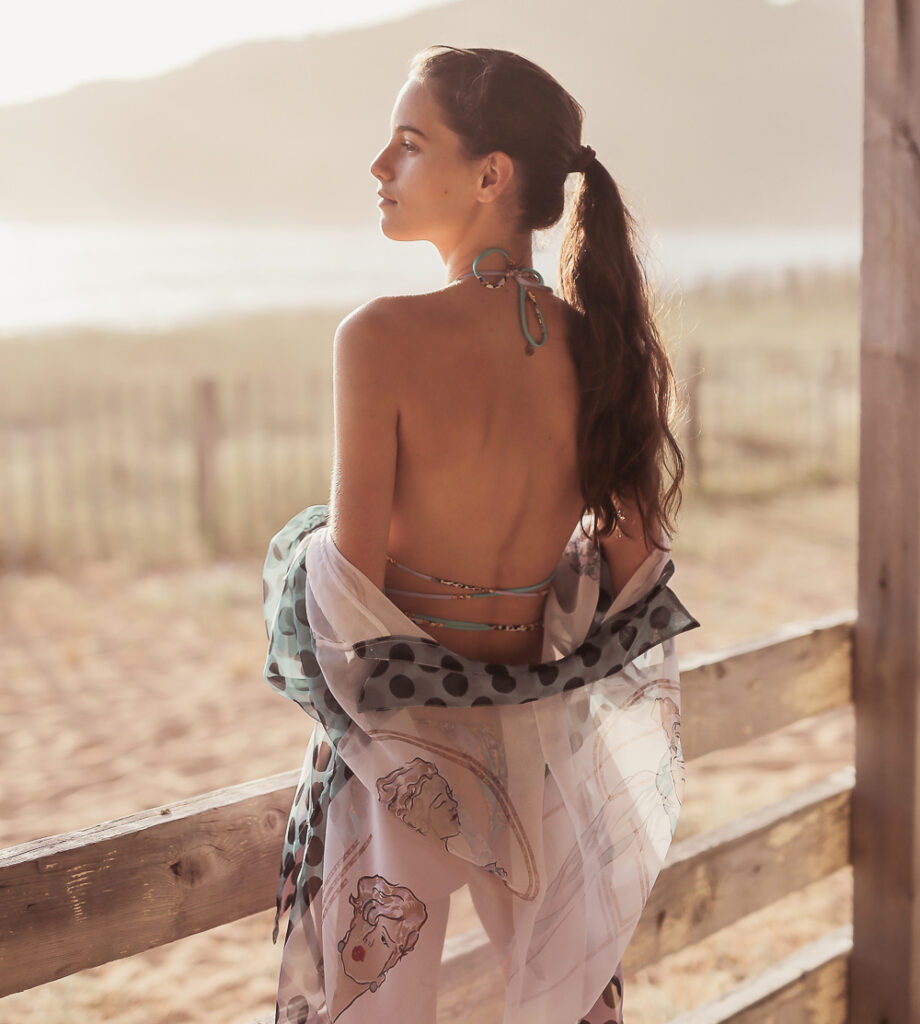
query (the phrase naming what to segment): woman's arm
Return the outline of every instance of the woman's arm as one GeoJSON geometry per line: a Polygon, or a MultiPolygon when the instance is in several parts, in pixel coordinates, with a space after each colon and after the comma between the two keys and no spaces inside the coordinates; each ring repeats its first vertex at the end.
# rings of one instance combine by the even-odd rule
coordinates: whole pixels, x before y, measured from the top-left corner
{"type": "Polygon", "coordinates": [[[329,518],[333,541],[340,552],[382,591],[384,583],[385,563],[395,483],[399,408],[397,387],[401,371],[400,359],[394,357],[393,332],[384,299],[367,302],[344,319],[335,333],[333,353],[334,445],[329,518]]]}
{"type": "Polygon", "coordinates": [[[624,514],[623,527],[618,526],[614,532],[600,541],[601,550],[606,558],[610,572],[615,598],[655,548],[647,541],[642,529],[641,519],[636,505],[614,496],[614,505],[624,514]]]}

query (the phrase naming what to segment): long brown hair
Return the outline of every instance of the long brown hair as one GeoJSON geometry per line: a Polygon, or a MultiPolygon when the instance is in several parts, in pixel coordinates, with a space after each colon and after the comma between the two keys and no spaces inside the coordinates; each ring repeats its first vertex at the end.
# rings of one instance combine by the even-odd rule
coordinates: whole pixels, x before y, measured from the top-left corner
{"type": "MultiPolygon", "coordinates": [[[[658,539],[662,530],[670,537],[674,531],[672,519],[680,505],[684,459],[669,424],[678,396],[671,364],[656,327],[643,265],[636,255],[637,228],[609,171],[596,158],[584,171],[567,219],[560,254],[558,289],[573,312],[573,356],[579,381],[578,458],[584,513],[595,515],[595,540],[611,535],[625,515],[617,503],[636,507],[647,542],[664,549],[658,539]],[[666,489],[665,472],[674,478],[666,489]],[[675,468],[668,470],[669,453],[675,468]]],[[[580,155],[583,108],[547,71],[516,53],[495,48],[459,48],[438,44],[419,50],[409,62],[409,76],[430,86],[448,127],[459,137],[463,154],[473,161],[499,149],[511,158],[520,181],[515,229],[523,233],[546,229],[558,222],[565,209],[565,180],[580,155]]]]}

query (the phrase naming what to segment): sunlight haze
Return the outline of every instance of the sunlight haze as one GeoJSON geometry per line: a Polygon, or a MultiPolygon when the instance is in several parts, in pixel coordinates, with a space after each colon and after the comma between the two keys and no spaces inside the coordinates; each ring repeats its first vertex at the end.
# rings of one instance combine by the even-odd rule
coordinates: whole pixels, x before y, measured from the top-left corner
{"type": "Polygon", "coordinates": [[[398,19],[424,8],[442,6],[450,0],[343,0],[331,4],[306,3],[301,0],[265,0],[257,4],[235,0],[160,0],[156,3],[118,0],[31,0],[26,4],[6,4],[0,41],[0,105],[15,104],[62,92],[82,82],[106,79],[133,79],[154,76],[190,62],[214,50],[257,39],[300,37],[398,19]]]}

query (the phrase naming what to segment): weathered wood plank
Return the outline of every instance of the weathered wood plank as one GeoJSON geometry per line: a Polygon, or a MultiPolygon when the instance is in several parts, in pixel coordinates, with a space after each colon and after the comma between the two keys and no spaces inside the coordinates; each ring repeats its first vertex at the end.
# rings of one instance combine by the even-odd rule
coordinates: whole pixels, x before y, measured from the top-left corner
{"type": "Polygon", "coordinates": [[[735,746],[769,733],[807,717],[847,704],[851,699],[851,651],[855,612],[844,610],[809,621],[791,623],[759,639],[681,660],[681,690],[682,744],[685,761],[719,749],[735,746]]]}
{"type": "Polygon", "coordinates": [[[282,836],[299,774],[298,769],[114,820],[87,829],[38,840],[0,851],[0,996],[25,989],[256,913],[274,905],[282,836]]]}
{"type": "MultiPolygon", "coordinates": [[[[847,865],[849,849],[849,801],[853,783],[853,768],[846,768],[785,799],[732,822],[673,845],[624,957],[624,966],[634,971],[704,938],[718,930],[847,865]]],[[[493,958],[484,932],[480,928],[446,946],[442,969],[447,995],[442,1005],[444,1020],[476,1019],[477,1006],[494,1002],[498,992],[490,973],[493,958]]]]}
{"type": "Polygon", "coordinates": [[[853,767],[844,768],[792,795],[721,826],[673,844],[649,898],[624,959],[624,965],[638,968],[686,947],[797,890],[847,866],[850,853],[850,802],[853,785],[853,767]]]}
{"type": "Polygon", "coordinates": [[[668,1024],[762,1024],[766,1021],[776,1021],[785,1024],[847,1024],[851,1019],[847,1012],[847,976],[848,960],[852,946],[852,924],[842,926],[773,965],[757,977],[749,979],[719,998],[670,1020],[668,1024]]]}
{"type": "MultiPolygon", "coordinates": [[[[0,853],[0,996],[244,917],[273,906],[282,836],[298,773],[294,771],[119,819],[73,833],[34,841],[0,853]],[[39,935],[46,953],[39,962],[29,953],[39,935]]],[[[727,649],[725,659],[710,655],[682,672],[683,716],[688,723],[685,757],[741,742],[847,700],[849,693],[850,619],[843,613],[811,623],[795,624],[762,641],[727,649]]],[[[651,905],[667,883],[665,871],[652,892],[651,905]]],[[[679,945],[696,940],[683,936],[679,945]]]]}
{"type": "MultiPolygon", "coordinates": [[[[781,1021],[785,1024],[848,1024],[846,1005],[847,963],[852,945],[852,925],[846,924],[781,960],[756,977],[747,980],[722,996],[670,1020],[668,1024],[762,1024],[767,1020],[781,1021]]],[[[456,1012],[457,993],[452,988],[439,1003],[438,1024],[459,1024],[467,1020],[483,1019],[484,1003],[499,1005],[495,992],[487,992],[480,1001],[473,992],[464,1002],[473,1015],[459,1017],[456,1012]]],[[[274,1012],[252,1019],[246,1024],[273,1024],[274,1012]]],[[[446,947],[442,970],[449,965],[450,956],[446,947]]]]}
{"type": "Polygon", "coordinates": [[[865,0],[864,15],[863,249],[860,288],[860,429],[857,629],[854,640],[855,761],[857,778],[853,807],[854,941],[850,962],[851,1020],[856,1021],[919,1021],[920,1017],[920,471],[917,464],[920,427],[920,27],[917,6],[905,0],[865,0]]]}

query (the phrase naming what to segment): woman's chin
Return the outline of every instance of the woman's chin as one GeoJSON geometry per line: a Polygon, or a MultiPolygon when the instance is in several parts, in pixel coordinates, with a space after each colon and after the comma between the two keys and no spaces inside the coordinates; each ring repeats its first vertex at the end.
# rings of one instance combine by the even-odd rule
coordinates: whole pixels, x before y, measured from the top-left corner
{"type": "Polygon", "coordinates": [[[407,237],[407,233],[401,230],[394,224],[390,222],[386,216],[382,216],[379,223],[381,232],[388,238],[392,240],[401,241],[414,240],[411,238],[407,237]]]}

